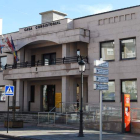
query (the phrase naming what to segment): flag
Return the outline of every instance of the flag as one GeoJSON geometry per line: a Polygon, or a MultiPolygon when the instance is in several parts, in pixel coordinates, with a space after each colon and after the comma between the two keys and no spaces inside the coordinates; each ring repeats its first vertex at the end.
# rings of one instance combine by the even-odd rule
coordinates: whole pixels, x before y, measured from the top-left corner
{"type": "Polygon", "coordinates": [[[15,46],[11,35],[11,43],[15,52],[16,56],[16,61],[18,61],[18,58],[17,53],[15,49],[15,46]]]}
{"type": "Polygon", "coordinates": [[[2,55],[2,50],[5,45],[3,43],[1,39],[0,42],[0,51],[2,55]]]}
{"type": "Polygon", "coordinates": [[[11,50],[13,54],[16,61],[18,61],[16,54],[16,53],[13,46],[10,41],[8,37],[4,38],[5,41],[11,50]]]}

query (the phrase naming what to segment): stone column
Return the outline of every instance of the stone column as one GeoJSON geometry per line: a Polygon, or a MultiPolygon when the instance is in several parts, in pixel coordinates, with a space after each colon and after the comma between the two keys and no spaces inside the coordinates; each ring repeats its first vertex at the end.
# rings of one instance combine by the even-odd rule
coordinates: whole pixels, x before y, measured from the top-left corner
{"type": "Polygon", "coordinates": [[[29,107],[30,95],[30,85],[28,81],[24,81],[24,111],[29,111],[29,107]]]}
{"type": "Polygon", "coordinates": [[[76,81],[74,77],[67,76],[63,76],[62,79],[62,102],[76,102],[76,88],[77,86],[76,81]]]}
{"type": "Polygon", "coordinates": [[[77,102],[77,86],[76,79],[75,78],[71,76],[69,79],[69,87],[70,97],[69,98],[70,102],[77,102]]]}
{"type": "Polygon", "coordinates": [[[69,95],[69,77],[67,76],[63,76],[62,79],[62,102],[65,102],[63,103],[68,102],[69,102],[69,97],[68,99],[69,95]]]}
{"type": "Polygon", "coordinates": [[[17,81],[16,79],[16,106],[20,106],[20,111],[23,111],[23,81],[18,79],[17,81]]]}

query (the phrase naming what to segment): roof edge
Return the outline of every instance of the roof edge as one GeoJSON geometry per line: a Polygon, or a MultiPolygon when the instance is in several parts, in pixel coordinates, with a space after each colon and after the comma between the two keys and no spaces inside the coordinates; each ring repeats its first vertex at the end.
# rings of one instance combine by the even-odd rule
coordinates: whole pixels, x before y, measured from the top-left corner
{"type": "Polygon", "coordinates": [[[41,15],[53,12],[64,16],[67,16],[67,14],[54,10],[50,10],[48,11],[47,11],[39,13],[41,15]]]}
{"type": "Polygon", "coordinates": [[[140,5],[135,5],[137,6],[133,6],[119,9],[114,10],[101,13],[90,15],[77,18],[73,19],[74,20],[85,18],[89,17],[94,16],[105,14],[118,11],[129,9],[133,8],[140,7],[140,5]]]}

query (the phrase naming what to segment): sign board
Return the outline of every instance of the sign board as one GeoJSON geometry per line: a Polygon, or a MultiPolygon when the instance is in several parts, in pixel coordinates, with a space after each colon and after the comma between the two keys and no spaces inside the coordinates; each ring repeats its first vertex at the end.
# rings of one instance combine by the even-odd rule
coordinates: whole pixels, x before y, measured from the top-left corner
{"type": "Polygon", "coordinates": [[[106,84],[94,84],[94,88],[93,86],[94,90],[108,90],[108,85],[106,84]]]}
{"type": "Polygon", "coordinates": [[[109,65],[108,62],[101,60],[95,60],[94,62],[94,66],[101,67],[108,68],[109,65]]]}
{"type": "Polygon", "coordinates": [[[56,108],[60,108],[61,107],[62,97],[62,93],[55,93],[55,106],[56,108]]]}
{"type": "Polygon", "coordinates": [[[93,79],[94,77],[93,81],[96,82],[104,83],[108,83],[109,79],[108,81],[108,77],[98,76],[94,76],[93,79]]]}
{"type": "MultiPolygon", "coordinates": [[[[94,74],[97,74],[101,76],[94,76],[93,79],[94,82],[104,83],[108,83],[108,77],[104,77],[100,75],[107,75],[109,74],[109,70],[107,69],[101,69],[104,68],[108,68],[109,66],[108,62],[104,61],[102,60],[104,59],[99,59],[101,60],[96,60],[94,61],[94,65],[96,68],[95,67],[94,70],[94,74]],[[98,67],[102,67],[101,68],[97,68],[98,67]]],[[[102,103],[102,90],[108,90],[108,84],[96,84],[96,83],[93,85],[93,89],[96,90],[100,90],[100,140],[102,140],[102,106],[103,108],[102,103]]],[[[112,52],[111,49],[110,51],[109,49],[108,52],[111,56],[112,52]]]]}
{"type": "Polygon", "coordinates": [[[108,69],[96,68],[94,68],[94,73],[97,74],[104,75],[108,75],[109,71],[108,69]]]}
{"type": "Polygon", "coordinates": [[[5,96],[14,96],[14,86],[6,85],[5,88],[5,96]]]}

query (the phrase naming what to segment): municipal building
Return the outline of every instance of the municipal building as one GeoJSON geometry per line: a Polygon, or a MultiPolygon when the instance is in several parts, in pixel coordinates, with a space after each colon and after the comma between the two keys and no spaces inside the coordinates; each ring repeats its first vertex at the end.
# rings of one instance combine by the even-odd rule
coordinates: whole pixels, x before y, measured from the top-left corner
{"type": "MultiPolygon", "coordinates": [[[[55,107],[60,108],[56,105],[60,102],[67,104],[77,102],[77,106],[79,106],[78,102],[80,101],[81,89],[81,78],[78,61],[82,58],[86,64],[86,69],[84,73],[83,86],[83,103],[85,108],[90,104],[99,104],[100,99],[98,90],[94,90],[93,85],[95,83],[93,78],[94,74],[94,60],[102,59],[109,62],[109,84],[108,82],[109,89],[103,91],[103,103],[112,106],[121,106],[121,95],[128,93],[131,97],[131,108],[138,108],[140,105],[140,30],[140,6],[134,6],[136,7],[131,7],[83,17],[73,19],[65,18],[66,14],[53,10],[40,13],[41,19],[37,25],[30,25],[27,27],[20,28],[19,31],[5,34],[3,36],[10,38],[12,36],[18,56],[19,60],[16,64],[12,52],[6,47],[4,47],[3,52],[0,56],[0,111],[7,111],[7,96],[4,95],[4,89],[5,85],[15,85],[15,100],[17,111],[26,112],[47,112],[55,107]]],[[[13,101],[13,97],[10,97],[10,106],[12,106],[13,101]]],[[[0,31],[2,26],[0,18],[0,31]]],[[[0,40],[4,41],[1,35],[0,40]]]]}

